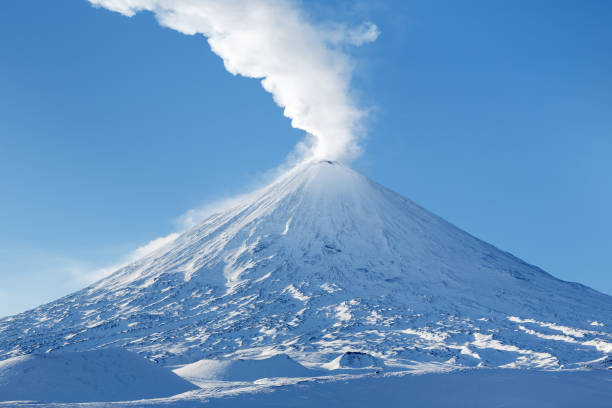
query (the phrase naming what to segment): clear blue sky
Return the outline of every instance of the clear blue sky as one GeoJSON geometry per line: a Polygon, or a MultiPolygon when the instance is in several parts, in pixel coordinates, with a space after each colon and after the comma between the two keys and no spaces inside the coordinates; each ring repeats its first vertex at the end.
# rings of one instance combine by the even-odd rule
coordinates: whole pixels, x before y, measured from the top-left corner
{"type": "MultiPolygon", "coordinates": [[[[303,134],[292,127],[257,81],[230,75],[202,37],[189,37],[159,26],[149,13],[130,18],[92,7],[84,0],[2,0],[0,8],[0,315],[14,314],[83,287],[81,273],[114,264],[134,248],[176,229],[176,219],[188,209],[250,189],[265,171],[281,163],[303,134]]],[[[334,4],[321,0],[301,2],[316,20],[374,21],[382,32],[377,41],[353,50],[357,65],[353,88],[362,106],[371,109],[365,153],[352,165],[378,182],[406,196],[471,233],[563,279],[580,282],[612,294],[612,31],[612,2],[606,1],[339,1],[334,4]]]]}

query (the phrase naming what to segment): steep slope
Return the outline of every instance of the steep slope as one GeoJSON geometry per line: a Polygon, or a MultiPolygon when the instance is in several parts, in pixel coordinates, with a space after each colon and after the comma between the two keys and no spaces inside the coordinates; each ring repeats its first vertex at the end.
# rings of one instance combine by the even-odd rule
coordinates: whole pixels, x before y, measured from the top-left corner
{"type": "Polygon", "coordinates": [[[283,352],[303,363],[322,366],[347,351],[360,351],[382,359],[389,368],[418,363],[523,367],[571,367],[601,359],[612,352],[612,298],[576,283],[564,282],[464,232],[404,198],[340,164],[326,161],[302,164],[229,210],[213,215],[169,245],[81,291],[25,313],[0,321],[0,359],[33,351],[76,350],[122,346],[164,363],[189,363],[205,358],[249,358],[283,352]]]}

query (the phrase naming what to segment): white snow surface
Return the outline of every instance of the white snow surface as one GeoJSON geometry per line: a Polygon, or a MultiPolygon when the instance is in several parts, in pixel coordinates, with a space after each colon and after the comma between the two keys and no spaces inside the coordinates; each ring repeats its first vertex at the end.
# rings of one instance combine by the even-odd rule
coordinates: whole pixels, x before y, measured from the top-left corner
{"type": "Polygon", "coordinates": [[[168,397],[196,389],[197,387],[168,370],[137,355],[121,349],[106,349],[93,351],[41,354],[33,354],[15,357],[0,362],[0,401],[10,401],[25,400],[49,402],[81,402],[120,401],[168,397]]]}
{"type": "Polygon", "coordinates": [[[423,374],[392,373],[366,374],[351,376],[344,375],[325,378],[311,378],[262,380],[251,383],[221,382],[211,384],[200,389],[171,397],[121,402],[70,403],[0,402],[2,408],[140,408],[257,407],[301,407],[305,408],[320,407],[340,408],[351,407],[420,407],[435,408],[439,407],[480,408],[502,407],[515,408],[609,408],[612,398],[611,371],[566,371],[558,372],[530,370],[477,369],[423,374]]]}
{"type": "Polygon", "coordinates": [[[449,367],[489,367],[559,369],[601,367],[612,350],[612,298],[580,284],[562,281],[472,236],[408,200],[339,163],[323,161],[303,163],[228,210],[213,215],[167,245],[85,289],[22,314],[0,320],[0,360],[36,352],[77,351],[121,347],[164,365],[185,365],[203,360],[262,359],[284,353],[308,368],[323,368],[346,352],[363,352],[382,363],[387,371],[419,367],[434,371],[449,367]]]}
{"type": "Polygon", "coordinates": [[[348,351],[337,357],[337,358],[326,364],[322,367],[330,370],[355,369],[363,369],[367,368],[372,369],[380,369],[384,365],[378,359],[366,353],[360,352],[354,352],[348,351]]]}
{"type": "Polygon", "coordinates": [[[238,381],[245,382],[254,381],[263,378],[281,378],[314,377],[318,375],[324,375],[321,370],[311,370],[301,365],[286,355],[279,354],[271,357],[260,359],[244,359],[210,360],[205,359],[186,365],[174,370],[175,373],[195,384],[200,384],[210,381],[238,381]]]}

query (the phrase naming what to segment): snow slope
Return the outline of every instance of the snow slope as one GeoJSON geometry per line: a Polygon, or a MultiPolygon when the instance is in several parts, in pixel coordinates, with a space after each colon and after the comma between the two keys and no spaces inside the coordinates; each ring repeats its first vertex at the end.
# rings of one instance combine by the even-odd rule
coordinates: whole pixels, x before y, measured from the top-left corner
{"type": "Polygon", "coordinates": [[[301,164],[230,209],[213,215],[163,248],[83,290],[27,312],[0,320],[0,359],[36,352],[77,351],[120,346],[163,364],[188,364],[204,359],[253,359],[284,353],[307,367],[323,368],[346,352],[363,352],[384,363],[386,371],[420,366],[435,370],[451,366],[471,366],[556,369],[560,368],[607,367],[612,349],[612,298],[579,284],[562,281],[474,237],[340,163],[322,161],[301,164]]]}
{"type": "Polygon", "coordinates": [[[299,377],[313,377],[324,373],[320,370],[311,370],[301,365],[286,355],[278,354],[271,357],[261,359],[201,360],[184,366],[173,371],[178,375],[196,384],[211,380],[222,381],[254,381],[263,378],[269,378],[280,377],[284,378],[299,377]]]}
{"type": "Polygon", "coordinates": [[[11,358],[0,362],[0,401],[31,400],[36,401],[57,402],[122,401],[149,398],[167,397],[196,389],[197,387],[168,370],[137,355],[120,349],[107,349],[94,351],[45,354],[33,354],[11,358]]]}
{"type": "Polygon", "coordinates": [[[352,377],[336,377],[324,379],[299,379],[299,381],[271,384],[263,382],[227,387],[220,383],[209,388],[190,392],[167,398],[112,403],[46,404],[19,402],[0,403],[1,408],[154,408],[259,407],[290,407],[370,408],[374,407],[481,408],[609,408],[612,400],[612,373],[608,371],[586,371],[558,372],[527,370],[480,369],[420,375],[374,374],[352,377]]]}
{"type": "Polygon", "coordinates": [[[331,370],[352,369],[360,369],[371,368],[379,371],[384,365],[376,358],[364,352],[359,352],[347,351],[327,364],[323,365],[323,367],[331,370]]]}
{"type": "MultiPolygon", "coordinates": [[[[381,407],[474,408],[609,408],[612,400],[612,372],[547,372],[532,370],[490,370],[484,369],[420,375],[371,375],[353,379],[344,378],[314,381],[219,396],[210,393],[205,399],[197,392],[184,398],[178,398],[164,407],[174,408],[179,407],[265,407],[301,408],[324,407],[334,408],[357,407],[381,407]]],[[[150,407],[155,405],[136,404],[129,407],[150,407]]]]}

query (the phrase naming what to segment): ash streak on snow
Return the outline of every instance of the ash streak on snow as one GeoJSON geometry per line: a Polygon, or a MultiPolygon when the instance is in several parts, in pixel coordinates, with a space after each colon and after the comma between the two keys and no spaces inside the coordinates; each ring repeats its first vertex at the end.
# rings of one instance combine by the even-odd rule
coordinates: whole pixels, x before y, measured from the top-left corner
{"type": "Polygon", "coordinates": [[[357,46],[374,41],[379,35],[378,28],[369,21],[355,28],[339,24],[317,26],[310,21],[294,0],[89,0],[91,4],[130,16],[140,11],[150,11],[155,15],[160,24],[188,35],[202,34],[206,37],[213,52],[221,57],[227,70],[232,74],[260,79],[264,89],[272,94],[275,102],[284,109],[284,115],[290,119],[293,127],[306,131],[310,136],[307,141],[298,145],[297,150],[306,157],[322,158],[334,160],[349,160],[359,153],[358,136],[363,132],[361,124],[364,114],[350,95],[350,83],[353,65],[345,49],[348,45],[357,46]]]}

